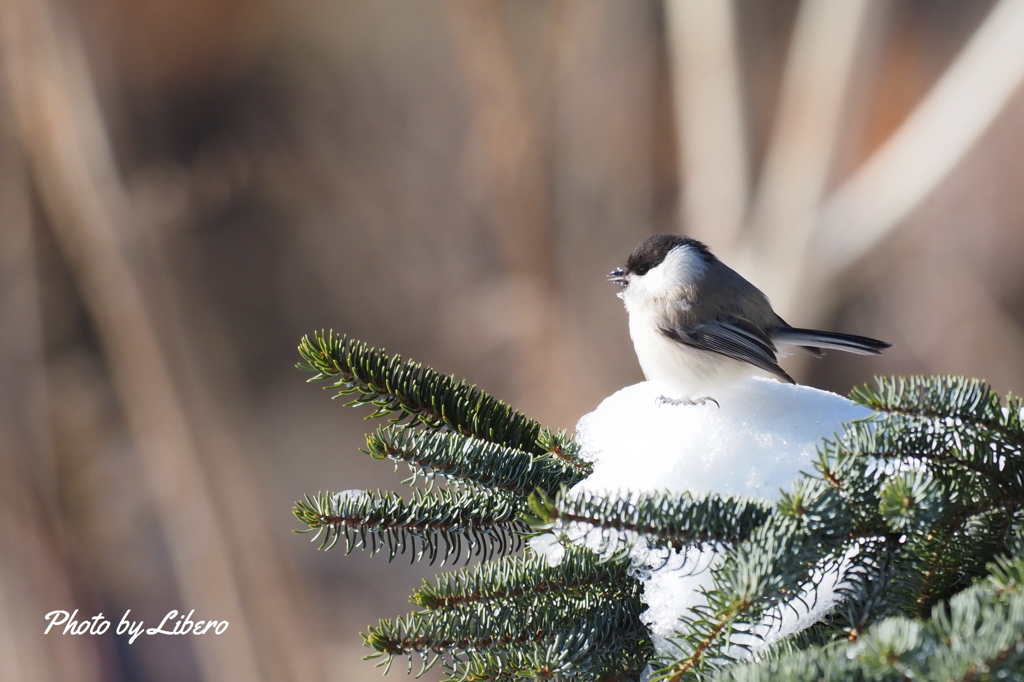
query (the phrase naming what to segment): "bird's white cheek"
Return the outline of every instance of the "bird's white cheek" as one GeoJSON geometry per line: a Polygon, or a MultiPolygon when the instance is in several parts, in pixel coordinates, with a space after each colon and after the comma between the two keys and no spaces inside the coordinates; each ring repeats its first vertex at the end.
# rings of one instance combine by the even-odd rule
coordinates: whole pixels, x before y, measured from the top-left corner
{"type": "Polygon", "coordinates": [[[623,300],[625,307],[631,314],[639,311],[650,298],[643,281],[638,278],[630,282],[628,286],[617,294],[623,300]]]}

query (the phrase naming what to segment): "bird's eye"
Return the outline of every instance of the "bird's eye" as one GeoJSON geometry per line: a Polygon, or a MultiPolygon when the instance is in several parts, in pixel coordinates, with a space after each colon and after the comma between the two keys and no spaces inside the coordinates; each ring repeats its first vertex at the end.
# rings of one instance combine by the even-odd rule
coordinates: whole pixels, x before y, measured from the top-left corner
{"type": "Polygon", "coordinates": [[[650,266],[646,265],[638,265],[638,266],[630,268],[630,272],[636,275],[641,276],[645,275],[650,269],[650,266]]]}

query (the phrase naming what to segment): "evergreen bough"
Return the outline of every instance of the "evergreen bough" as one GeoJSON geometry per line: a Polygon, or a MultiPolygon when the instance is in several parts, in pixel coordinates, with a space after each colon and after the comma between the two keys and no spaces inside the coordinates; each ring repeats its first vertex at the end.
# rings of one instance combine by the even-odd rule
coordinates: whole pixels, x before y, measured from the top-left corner
{"type": "Polygon", "coordinates": [[[418,611],[372,626],[363,639],[387,670],[399,658],[410,672],[441,664],[450,680],[636,680],[650,663],[656,678],[668,680],[1024,680],[1024,403],[1010,396],[1004,403],[984,382],[956,377],[878,379],[878,388],[855,388],[850,398],[876,411],[876,417],[848,424],[834,440],[823,442],[813,472],[802,477],[774,504],[728,496],[636,492],[613,498],[567,492],[591,471],[571,437],[547,429],[472,385],[330,331],[301,340],[302,367],[354,405],[373,405],[372,417],[390,417],[392,423],[367,436],[367,455],[408,465],[414,494],[406,501],[394,493],[351,491],[307,497],[294,512],[326,549],[337,545],[443,563],[481,559],[474,567],[443,573],[411,595],[418,611]],[[675,549],[710,545],[723,554],[703,603],[681,618],[672,657],[655,661],[651,639],[640,621],[642,589],[627,560],[628,549],[641,538],[647,546],[675,549]],[[816,624],[737,662],[738,643],[758,638],[753,626],[808,598],[806,587],[821,571],[843,571],[842,602],[816,624]],[[595,550],[569,544],[557,567],[522,545],[524,537],[581,523],[602,537],[595,550]]]}

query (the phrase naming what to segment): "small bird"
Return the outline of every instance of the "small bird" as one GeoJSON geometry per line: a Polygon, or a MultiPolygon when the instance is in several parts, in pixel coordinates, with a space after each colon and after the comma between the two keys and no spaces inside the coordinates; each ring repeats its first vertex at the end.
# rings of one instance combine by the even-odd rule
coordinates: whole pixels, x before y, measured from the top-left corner
{"type": "Polygon", "coordinates": [[[778,346],[798,346],[816,357],[824,356],[823,348],[876,356],[892,344],[866,337],[791,327],[772,308],[768,299],[760,290],[713,255],[706,245],[692,238],[675,235],[654,235],[641,242],[629,257],[625,266],[613,270],[607,278],[623,287],[619,294],[629,315],[629,330],[644,376],[671,388],[679,397],[661,399],[671,404],[701,404],[718,401],[704,393],[760,370],[789,383],[796,383],[777,363],[778,346]]]}

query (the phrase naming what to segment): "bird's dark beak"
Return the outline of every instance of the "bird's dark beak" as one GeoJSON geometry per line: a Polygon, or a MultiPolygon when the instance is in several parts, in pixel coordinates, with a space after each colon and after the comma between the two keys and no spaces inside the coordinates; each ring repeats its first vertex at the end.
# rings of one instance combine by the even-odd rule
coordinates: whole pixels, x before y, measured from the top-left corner
{"type": "Polygon", "coordinates": [[[629,276],[629,269],[622,267],[620,267],[615,269],[608,274],[608,281],[617,283],[621,286],[625,287],[629,281],[628,274],[629,276]]]}

